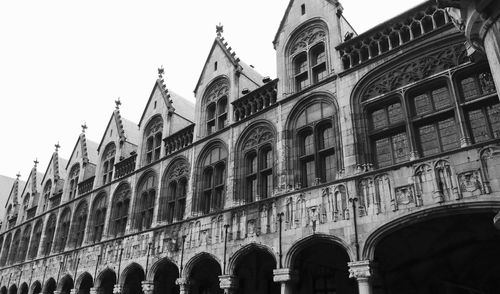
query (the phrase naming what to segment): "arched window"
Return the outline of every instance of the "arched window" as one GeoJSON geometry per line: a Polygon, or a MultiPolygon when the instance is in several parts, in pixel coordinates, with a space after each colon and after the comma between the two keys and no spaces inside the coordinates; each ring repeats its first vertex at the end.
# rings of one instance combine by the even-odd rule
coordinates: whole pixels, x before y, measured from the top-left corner
{"type": "Polygon", "coordinates": [[[7,237],[6,237],[4,242],[0,258],[0,266],[4,266],[5,265],[8,258],[9,251],[11,244],[12,237],[11,233],[8,233],[7,237]]]}
{"type": "Polygon", "coordinates": [[[239,188],[239,195],[235,195],[235,199],[239,201],[243,200],[246,202],[250,202],[271,197],[274,187],[273,174],[274,159],[275,133],[273,127],[267,123],[257,123],[256,125],[252,125],[248,131],[244,131],[241,138],[237,144],[238,159],[235,164],[237,169],[239,188]]]}
{"type": "Polygon", "coordinates": [[[60,252],[63,251],[66,245],[69,236],[70,222],[71,212],[69,208],[66,208],[61,214],[59,221],[57,238],[55,250],[56,252],[60,252]]]}
{"type": "Polygon", "coordinates": [[[79,203],[76,209],[73,217],[72,230],[71,229],[72,234],[71,247],[77,248],[81,246],[83,242],[88,213],[88,203],[84,200],[79,203]]]}
{"type": "Polygon", "coordinates": [[[184,216],[189,174],[190,169],[189,164],[185,159],[176,159],[169,167],[163,177],[162,181],[160,203],[159,221],[167,221],[170,223],[176,221],[182,220],[184,216]]]}
{"type": "Polygon", "coordinates": [[[54,239],[55,230],[56,226],[56,216],[55,214],[51,214],[47,222],[45,232],[44,244],[43,251],[43,255],[49,255],[51,251],[54,239]]]}
{"type": "Polygon", "coordinates": [[[297,168],[300,174],[299,181],[303,187],[309,187],[319,183],[329,182],[335,179],[337,170],[341,162],[339,133],[335,115],[336,111],[334,105],[327,99],[321,97],[307,98],[307,104],[299,104],[292,113],[293,122],[290,128],[294,132],[295,144],[294,148],[297,159],[297,168]]]}
{"type": "Polygon", "coordinates": [[[229,87],[229,81],[225,78],[219,78],[209,85],[203,96],[203,100],[202,107],[204,112],[206,128],[206,135],[209,135],[215,132],[224,128],[227,124],[228,101],[229,87]]]}
{"type": "Polygon", "coordinates": [[[128,183],[124,183],[119,186],[114,194],[111,215],[110,227],[109,231],[111,236],[120,236],[124,234],[126,227],[128,218],[129,208],[130,203],[131,191],[130,187],[128,183]]]}
{"type": "Polygon", "coordinates": [[[23,220],[26,220],[27,218],[27,211],[29,207],[30,193],[27,193],[24,198],[23,201],[23,220]]]}
{"type": "Polygon", "coordinates": [[[324,79],[328,74],[326,47],[327,41],[327,33],[326,25],[321,22],[313,22],[305,25],[303,28],[296,32],[287,47],[287,53],[289,57],[289,62],[291,69],[293,89],[298,92],[309,86],[317,83],[324,79]]]}
{"type": "Polygon", "coordinates": [[[43,191],[43,195],[42,212],[46,211],[47,207],[48,209],[49,198],[51,197],[52,185],[52,181],[50,180],[48,180],[45,184],[43,191]]]}
{"type": "Polygon", "coordinates": [[[103,153],[102,160],[102,184],[106,184],[112,181],[113,176],[114,164],[116,149],[116,147],[114,143],[109,143],[106,147],[103,153]]]}
{"type": "Polygon", "coordinates": [[[137,191],[137,199],[135,221],[135,228],[141,230],[150,228],[152,223],[154,209],[154,205],[156,196],[156,176],[152,171],[143,176],[138,185],[139,187],[137,191]]]}
{"type": "Polygon", "coordinates": [[[144,157],[145,164],[148,164],[159,159],[161,154],[161,148],[163,124],[163,120],[161,116],[157,116],[151,120],[147,125],[144,132],[144,139],[143,143],[145,147],[144,150],[145,150],[144,157]]]}
{"type": "Polygon", "coordinates": [[[43,221],[39,220],[35,225],[33,230],[30,247],[28,255],[28,259],[29,257],[31,259],[36,258],[41,240],[43,225],[43,221]]]}
{"type": "Polygon", "coordinates": [[[28,249],[31,233],[31,225],[28,225],[24,228],[20,243],[19,249],[18,251],[17,262],[22,262],[25,260],[28,249]]]}
{"type": "Polygon", "coordinates": [[[74,164],[71,169],[69,175],[69,198],[70,200],[76,197],[79,179],[80,168],[79,164],[74,164]]]}
{"type": "Polygon", "coordinates": [[[20,242],[21,234],[21,230],[19,229],[17,229],[12,240],[12,243],[9,254],[9,258],[8,263],[11,264],[15,263],[18,252],[20,242]]]}
{"type": "Polygon", "coordinates": [[[95,197],[92,208],[92,224],[90,228],[91,231],[89,239],[94,243],[101,241],[103,235],[106,215],[107,207],[107,200],[106,193],[102,192],[95,197]]]}
{"type": "Polygon", "coordinates": [[[194,211],[206,214],[210,212],[219,210],[223,208],[225,190],[227,155],[228,155],[227,150],[222,143],[215,143],[205,150],[203,151],[199,161],[198,187],[198,196],[194,204],[194,211]]]}

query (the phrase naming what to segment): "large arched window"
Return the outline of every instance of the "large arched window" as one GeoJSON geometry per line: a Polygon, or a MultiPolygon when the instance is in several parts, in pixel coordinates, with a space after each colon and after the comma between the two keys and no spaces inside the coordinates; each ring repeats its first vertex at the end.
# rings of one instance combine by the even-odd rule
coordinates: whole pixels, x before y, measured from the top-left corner
{"type": "Polygon", "coordinates": [[[77,195],[78,182],[79,182],[80,167],[79,164],[74,164],[71,169],[69,175],[69,198],[70,200],[76,197],[77,195]]]}
{"type": "Polygon", "coordinates": [[[161,116],[156,116],[148,123],[145,129],[144,134],[143,148],[144,150],[144,158],[145,164],[148,164],[159,159],[161,154],[162,136],[163,124],[163,120],[161,116]]]}
{"type": "Polygon", "coordinates": [[[101,241],[103,235],[106,215],[107,207],[107,200],[106,193],[102,192],[95,197],[92,207],[92,215],[89,238],[93,243],[101,241]]]}
{"type": "Polygon", "coordinates": [[[25,260],[28,249],[29,241],[30,243],[31,229],[31,225],[28,224],[24,229],[22,235],[18,252],[17,262],[22,262],[25,260]]]}
{"type": "Polygon", "coordinates": [[[292,167],[297,169],[300,175],[298,180],[303,187],[309,187],[321,183],[329,182],[335,179],[337,171],[342,160],[340,139],[336,113],[336,108],[332,101],[325,97],[318,96],[305,98],[306,103],[299,103],[292,111],[290,128],[295,142],[293,147],[295,151],[296,161],[292,161],[292,167]]]}
{"type": "Polygon", "coordinates": [[[71,219],[71,211],[69,208],[65,208],[61,214],[60,216],[58,228],[57,238],[56,243],[55,252],[59,252],[63,251],[66,245],[69,236],[69,232],[71,219]]]}
{"type": "Polygon", "coordinates": [[[115,193],[113,198],[111,216],[109,232],[111,236],[120,236],[125,233],[128,217],[130,201],[131,193],[130,187],[128,183],[122,183],[117,189],[115,193]]]}
{"type": "Polygon", "coordinates": [[[81,246],[83,242],[88,213],[88,206],[87,201],[83,200],[78,205],[73,216],[71,242],[71,247],[77,248],[81,246]]]}
{"type": "Polygon", "coordinates": [[[43,255],[49,255],[52,249],[52,245],[53,245],[55,231],[56,225],[56,216],[55,214],[51,214],[48,220],[46,225],[44,241],[43,248],[43,255]]]}
{"type": "Polygon", "coordinates": [[[210,212],[219,210],[223,208],[224,200],[226,176],[226,168],[228,152],[225,146],[220,142],[212,144],[202,152],[198,162],[198,168],[199,172],[198,177],[198,193],[197,198],[193,203],[194,207],[194,211],[206,214],[210,212]]]}
{"type": "Polygon", "coordinates": [[[52,181],[50,180],[48,180],[45,184],[43,191],[43,195],[42,212],[46,211],[48,207],[49,199],[51,197],[52,187],[52,181]]]}
{"type": "Polygon", "coordinates": [[[115,156],[116,152],[116,148],[115,144],[111,142],[111,143],[108,144],[104,150],[102,157],[102,184],[106,184],[112,181],[113,175],[115,156]]]}
{"type": "Polygon", "coordinates": [[[11,244],[12,237],[11,233],[8,233],[7,236],[4,241],[0,258],[0,266],[4,266],[5,265],[8,258],[8,255],[11,244]]]}
{"type": "Polygon", "coordinates": [[[19,245],[20,245],[21,234],[21,230],[19,229],[17,229],[12,240],[12,243],[9,254],[9,258],[8,263],[11,264],[15,263],[16,262],[16,258],[18,254],[19,245]]]}
{"type": "Polygon", "coordinates": [[[235,198],[238,201],[250,202],[271,197],[274,188],[273,171],[274,162],[275,134],[274,128],[268,123],[261,122],[254,125],[250,126],[248,130],[244,131],[237,144],[237,162],[235,163],[238,176],[239,193],[236,193],[235,198]]]}
{"type": "Polygon", "coordinates": [[[184,159],[177,159],[171,163],[164,175],[162,180],[160,202],[160,206],[159,221],[167,221],[170,223],[174,221],[178,221],[183,219],[184,215],[188,186],[189,170],[190,172],[189,163],[184,159]]]}
{"type": "Polygon", "coordinates": [[[156,176],[153,172],[149,172],[142,177],[138,185],[136,206],[135,211],[135,228],[141,230],[150,228],[152,223],[156,193],[157,188],[156,185],[156,176]]]}
{"type": "Polygon", "coordinates": [[[41,240],[42,234],[43,225],[43,221],[39,220],[35,225],[33,230],[28,257],[31,259],[36,258],[41,240]]]}
{"type": "Polygon", "coordinates": [[[328,75],[327,40],[327,29],[324,23],[316,21],[312,23],[307,24],[296,32],[287,46],[288,64],[290,68],[289,73],[291,73],[291,79],[294,91],[299,92],[310,85],[318,83],[328,75]]]}
{"type": "Polygon", "coordinates": [[[203,96],[202,111],[204,112],[205,124],[206,135],[209,135],[215,132],[224,128],[227,124],[228,101],[229,87],[229,81],[225,78],[219,78],[208,86],[203,96]]]}

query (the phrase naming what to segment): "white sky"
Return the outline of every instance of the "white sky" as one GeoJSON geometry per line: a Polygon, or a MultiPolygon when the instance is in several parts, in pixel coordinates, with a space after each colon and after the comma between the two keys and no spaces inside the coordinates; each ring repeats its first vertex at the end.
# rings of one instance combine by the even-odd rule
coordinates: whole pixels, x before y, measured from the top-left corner
{"type": "MultiPolygon", "coordinates": [[[[137,123],[157,77],[157,67],[164,65],[167,88],[193,100],[193,91],[215,36],[215,25],[221,22],[224,26],[224,37],[242,61],[252,65],[264,76],[276,77],[275,54],[272,42],[289,0],[261,0],[127,1],[115,1],[19,0],[15,1],[0,1],[0,174],[12,177],[19,171],[25,181],[36,157],[40,161],[38,171],[45,172],[56,142],[61,144],[60,155],[68,158],[81,131],[81,123],[87,122],[87,138],[99,143],[114,106],[114,100],[120,96],[122,101],[121,114],[137,123]]],[[[347,20],[360,33],[422,2],[422,0],[341,0],[347,20]]]]}

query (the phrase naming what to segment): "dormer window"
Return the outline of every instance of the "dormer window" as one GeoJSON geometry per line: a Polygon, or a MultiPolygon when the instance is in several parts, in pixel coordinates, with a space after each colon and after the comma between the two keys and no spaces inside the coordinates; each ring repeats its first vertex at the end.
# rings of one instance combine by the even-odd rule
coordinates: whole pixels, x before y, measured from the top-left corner
{"type": "Polygon", "coordinates": [[[105,184],[111,182],[113,174],[114,163],[116,150],[116,147],[114,143],[109,143],[106,147],[103,154],[102,161],[102,183],[105,184]]]}
{"type": "Polygon", "coordinates": [[[48,180],[45,184],[43,191],[43,199],[42,208],[42,212],[46,211],[49,200],[49,199],[51,196],[52,181],[50,180],[48,180]]]}
{"type": "Polygon", "coordinates": [[[145,164],[148,164],[159,159],[161,154],[161,147],[163,124],[163,119],[159,116],[154,117],[148,124],[146,128],[144,133],[145,145],[145,164]]]}
{"type": "Polygon", "coordinates": [[[222,129],[227,126],[228,99],[229,85],[228,80],[224,78],[220,78],[208,86],[207,90],[204,95],[203,100],[203,108],[205,120],[206,130],[206,135],[209,135],[217,131],[222,129]]]}
{"type": "Polygon", "coordinates": [[[79,178],[80,169],[79,164],[74,164],[71,169],[69,175],[69,198],[70,200],[76,197],[79,178]]]}

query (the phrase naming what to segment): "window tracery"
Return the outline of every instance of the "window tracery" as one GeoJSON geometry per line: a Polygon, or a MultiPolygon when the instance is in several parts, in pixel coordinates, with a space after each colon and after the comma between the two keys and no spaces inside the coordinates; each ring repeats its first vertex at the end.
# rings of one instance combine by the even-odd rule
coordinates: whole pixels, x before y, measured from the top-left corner
{"type": "Polygon", "coordinates": [[[102,184],[106,184],[112,181],[113,175],[115,156],[116,151],[116,147],[114,143],[109,143],[106,147],[103,154],[102,159],[102,184]]]}
{"type": "Polygon", "coordinates": [[[59,221],[56,247],[54,251],[59,252],[63,251],[65,247],[69,237],[69,235],[71,211],[69,208],[66,208],[61,214],[59,221]]]}
{"type": "Polygon", "coordinates": [[[203,102],[202,107],[204,112],[206,132],[206,135],[209,135],[215,132],[224,128],[227,124],[228,101],[229,91],[229,81],[225,78],[219,78],[210,85],[207,89],[203,97],[203,102]]]}
{"type": "Polygon", "coordinates": [[[43,255],[49,255],[52,249],[53,242],[54,240],[54,236],[56,225],[56,216],[55,214],[51,214],[47,222],[45,231],[45,235],[43,251],[43,255]]]}
{"type": "Polygon", "coordinates": [[[77,248],[81,246],[83,242],[85,233],[85,229],[87,221],[88,211],[88,205],[86,201],[82,201],[77,207],[73,217],[72,232],[72,247],[77,248]]]}
{"type": "Polygon", "coordinates": [[[107,200],[106,193],[102,192],[95,197],[92,208],[92,217],[91,236],[89,239],[94,243],[101,241],[104,232],[104,228],[107,208],[107,200]]]}
{"type": "Polygon", "coordinates": [[[159,220],[164,221],[165,220],[170,223],[177,221],[182,220],[184,216],[188,186],[188,181],[190,168],[188,162],[184,159],[179,159],[174,161],[165,174],[162,181],[162,187],[160,201],[160,209],[159,220]]]}
{"type": "Polygon", "coordinates": [[[80,167],[78,163],[77,163],[72,166],[72,167],[69,174],[69,198],[70,200],[76,197],[79,179],[80,167]]]}
{"type": "Polygon", "coordinates": [[[163,120],[161,116],[157,116],[151,120],[148,124],[145,130],[144,135],[145,152],[144,155],[145,164],[148,164],[159,159],[161,155],[161,148],[163,125],[163,120]]]}
{"type": "Polygon", "coordinates": [[[130,201],[131,193],[130,187],[128,183],[122,183],[117,189],[114,195],[112,210],[111,214],[110,231],[111,236],[120,236],[125,233],[128,217],[130,201]]]}
{"type": "Polygon", "coordinates": [[[41,240],[43,226],[43,222],[41,220],[36,223],[32,234],[31,243],[28,255],[28,258],[32,259],[36,257],[38,252],[39,247],[41,240]]]}
{"type": "Polygon", "coordinates": [[[48,207],[49,200],[51,196],[52,186],[52,181],[50,180],[48,180],[45,185],[43,191],[43,195],[42,212],[46,211],[46,210],[48,207]]]}
{"type": "Polygon", "coordinates": [[[151,227],[152,222],[153,218],[154,206],[156,195],[156,176],[152,171],[142,178],[138,185],[139,187],[137,195],[138,202],[136,206],[135,227],[140,230],[147,229],[151,227]]]}

